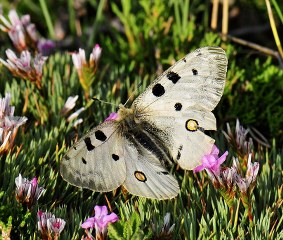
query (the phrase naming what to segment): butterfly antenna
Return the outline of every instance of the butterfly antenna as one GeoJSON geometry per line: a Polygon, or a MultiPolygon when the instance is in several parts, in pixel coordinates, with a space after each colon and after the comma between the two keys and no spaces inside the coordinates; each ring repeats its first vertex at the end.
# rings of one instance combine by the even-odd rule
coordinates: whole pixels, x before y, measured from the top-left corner
{"type": "Polygon", "coordinates": [[[133,96],[137,93],[138,89],[142,86],[142,82],[140,82],[137,87],[127,100],[124,104],[123,106],[127,106],[126,105],[133,96]]]}
{"type": "Polygon", "coordinates": [[[102,103],[109,104],[113,106],[117,107],[117,105],[113,103],[101,100],[95,97],[92,97],[92,100],[101,102],[102,103]]]}

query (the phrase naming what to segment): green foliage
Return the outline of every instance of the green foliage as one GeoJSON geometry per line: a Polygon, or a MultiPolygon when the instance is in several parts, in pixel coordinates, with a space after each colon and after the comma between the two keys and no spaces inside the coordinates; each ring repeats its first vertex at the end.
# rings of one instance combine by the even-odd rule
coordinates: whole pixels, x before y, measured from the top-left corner
{"type": "MultiPolygon", "coordinates": [[[[282,189],[283,155],[282,149],[283,137],[283,72],[272,58],[257,54],[229,42],[223,42],[217,33],[209,31],[210,1],[191,1],[187,0],[167,1],[131,1],[127,0],[115,1],[88,1],[82,11],[88,15],[81,15],[74,7],[74,1],[44,1],[40,1],[40,5],[28,0],[14,4],[20,14],[31,14],[31,21],[36,23],[42,35],[56,39],[56,23],[66,25],[65,34],[69,34],[72,44],[67,46],[64,38],[56,43],[62,50],[49,57],[43,69],[42,89],[38,89],[32,83],[13,77],[4,66],[0,65],[0,96],[10,91],[15,109],[15,116],[27,116],[29,122],[19,129],[14,148],[0,159],[0,227],[7,232],[11,229],[11,239],[38,239],[36,220],[36,213],[38,209],[50,211],[58,217],[65,219],[67,223],[59,239],[80,239],[84,233],[80,225],[90,214],[94,205],[110,205],[120,218],[119,222],[109,225],[109,239],[156,239],[163,223],[167,211],[171,214],[171,224],[176,224],[171,239],[283,239],[283,226],[282,189]],[[252,198],[254,222],[249,222],[245,215],[245,210],[238,198],[233,202],[235,211],[231,212],[226,203],[210,183],[205,173],[197,175],[175,168],[171,170],[180,183],[181,193],[176,199],[165,201],[156,201],[127,195],[120,191],[109,193],[96,193],[71,186],[62,179],[59,172],[60,161],[63,155],[76,139],[107,117],[110,112],[116,110],[112,106],[86,99],[70,55],[62,49],[74,50],[81,45],[88,52],[97,41],[103,49],[93,86],[89,91],[90,95],[116,104],[123,103],[129,98],[131,102],[137,94],[144,90],[153,79],[176,60],[198,47],[209,45],[222,46],[227,53],[229,61],[226,86],[222,100],[214,112],[218,120],[219,130],[223,129],[227,121],[233,123],[236,118],[240,119],[242,124],[254,127],[274,143],[270,149],[256,148],[255,158],[261,165],[256,187],[252,198]],[[15,179],[19,173],[28,178],[38,176],[40,186],[44,186],[46,190],[35,207],[30,212],[15,201],[15,179]],[[80,115],[84,123],[75,128],[60,113],[67,97],[79,95],[75,110],[85,106],[85,111],[80,115]],[[78,37],[78,26],[82,27],[82,36],[78,37]],[[158,227],[158,231],[154,231],[153,224],[158,227]]],[[[0,37],[1,44],[0,57],[4,59],[4,50],[12,47],[5,34],[1,32],[0,37]]],[[[226,149],[227,144],[218,130],[215,137],[222,152],[226,149]]],[[[252,7],[264,14],[264,1],[254,1],[252,7]]],[[[4,0],[3,5],[4,13],[11,9],[11,2],[4,0]]],[[[281,10],[275,5],[281,22],[281,10]]],[[[230,150],[230,156],[235,154],[230,150]]]]}
{"type": "Polygon", "coordinates": [[[121,220],[114,224],[109,226],[108,230],[109,232],[109,237],[112,239],[122,240],[145,239],[147,238],[142,237],[141,220],[139,215],[137,212],[133,212],[130,217],[129,219],[125,220],[121,219],[121,220]]]}
{"type": "Polygon", "coordinates": [[[227,101],[227,111],[226,115],[233,118],[239,118],[243,122],[256,128],[267,137],[273,136],[277,138],[279,143],[282,143],[283,139],[283,133],[281,127],[283,124],[282,114],[283,110],[283,85],[282,81],[283,75],[283,71],[278,67],[271,64],[271,58],[267,58],[267,60],[263,61],[258,58],[253,59],[247,56],[245,61],[240,61],[231,57],[229,58],[230,64],[230,71],[228,71],[228,79],[231,79],[227,86],[228,90],[225,93],[229,94],[227,101]],[[252,60],[253,64],[249,64],[249,68],[245,68],[245,62],[247,62],[252,60]]]}

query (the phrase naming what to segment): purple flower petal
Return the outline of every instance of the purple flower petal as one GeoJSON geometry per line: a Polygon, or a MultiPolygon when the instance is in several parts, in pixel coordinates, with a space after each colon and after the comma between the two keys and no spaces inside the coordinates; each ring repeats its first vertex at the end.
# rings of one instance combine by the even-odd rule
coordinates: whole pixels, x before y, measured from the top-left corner
{"type": "Polygon", "coordinates": [[[34,177],[31,181],[32,186],[35,187],[37,186],[38,182],[36,177],[34,177]]]}
{"type": "Polygon", "coordinates": [[[107,207],[105,206],[96,206],[94,207],[95,213],[95,217],[96,219],[99,218],[106,216],[108,213],[107,207]]]}
{"type": "Polygon", "coordinates": [[[104,120],[107,121],[113,120],[117,119],[118,115],[116,112],[114,112],[110,113],[110,115],[104,120]]]}
{"type": "Polygon", "coordinates": [[[201,171],[205,169],[206,168],[202,165],[197,166],[196,168],[194,168],[193,172],[196,173],[201,171]]]}
{"type": "Polygon", "coordinates": [[[33,178],[31,181],[27,179],[22,177],[20,173],[19,176],[15,179],[16,187],[16,191],[15,189],[16,194],[16,198],[18,202],[25,204],[27,204],[27,205],[29,209],[36,204],[36,203],[42,194],[44,190],[44,188],[38,186],[37,178],[33,178]]]}
{"type": "Polygon", "coordinates": [[[216,145],[213,145],[213,147],[211,151],[212,156],[213,155],[217,155],[218,157],[219,151],[219,150],[216,145]]]}
{"type": "Polygon", "coordinates": [[[85,222],[81,224],[81,227],[85,229],[92,228],[96,227],[95,226],[95,217],[92,217],[88,218],[85,222]]]}
{"type": "Polygon", "coordinates": [[[108,211],[106,206],[95,206],[94,208],[95,212],[95,216],[87,219],[81,226],[83,227],[81,228],[95,228],[96,233],[99,234],[105,234],[106,231],[107,233],[107,227],[109,223],[112,223],[117,221],[118,220],[118,216],[114,213],[112,213],[108,215],[108,211]]]}
{"type": "Polygon", "coordinates": [[[111,215],[105,215],[100,218],[96,218],[96,222],[98,226],[99,230],[100,231],[102,232],[104,228],[106,228],[110,222],[111,223],[116,222],[118,220],[118,216],[114,213],[109,214],[111,215]]]}
{"type": "Polygon", "coordinates": [[[114,213],[111,213],[111,214],[104,217],[103,220],[105,222],[109,223],[109,222],[113,223],[119,220],[118,216],[114,213]]]}
{"type": "Polygon", "coordinates": [[[228,156],[228,151],[227,151],[224,153],[223,154],[218,160],[218,164],[220,165],[225,161],[227,156],[228,156]]]}
{"type": "Polygon", "coordinates": [[[219,175],[220,173],[220,165],[225,161],[228,154],[228,151],[225,152],[220,158],[218,157],[219,151],[219,150],[215,144],[212,149],[210,154],[206,155],[202,158],[202,164],[196,167],[194,170],[195,173],[201,171],[205,169],[209,170],[216,175],[219,175]]]}

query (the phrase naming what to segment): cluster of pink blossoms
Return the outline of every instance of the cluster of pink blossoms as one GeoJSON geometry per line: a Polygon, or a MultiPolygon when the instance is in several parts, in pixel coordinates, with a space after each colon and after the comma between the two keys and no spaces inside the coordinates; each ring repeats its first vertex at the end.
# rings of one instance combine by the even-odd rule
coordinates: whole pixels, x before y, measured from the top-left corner
{"type": "Polygon", "coordinates": [[[14,116],[14,113],[15,107],[10,105],[11,96],[8,92],[4,98],[0,98],[0,154],[3,153],[8,152],[13,147],[14,141],[18,131],[18,128],[22,125],[27,121],[27,117],[20,117],[14,116]]]}

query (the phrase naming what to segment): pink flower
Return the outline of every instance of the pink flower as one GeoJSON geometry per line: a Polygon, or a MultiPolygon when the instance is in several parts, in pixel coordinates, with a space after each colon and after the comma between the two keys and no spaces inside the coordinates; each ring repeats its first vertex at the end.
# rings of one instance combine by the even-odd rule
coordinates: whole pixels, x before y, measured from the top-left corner
{"type": "Polygon", "coordinates": [[[170,214],[168,211],[164,217],[164,222],[162,226],[157,223],[156,220],[157,219],[153,219],[152,227],[153,233],[153,238],[151,239],[173,239],[173,232],[175,227],[175,223],[171,225],[170,222],[170,214]]]}
{"type": "Polygon", "coordinates": [[[37,44],[37,48],[40,53],[44,56],[48,56],[53,52],[55,48],[55,44],[52,40],[46,39],[40,39],[37,44]]]}
{"type": "Polygon", "coordinates": [[[58,239],[58,238],[63,230],[65,226],[66,223],[65,220],[64,220],[60,218],[56,218],[55,215],[49,212],[42,212],[40,209],[37,214],[38,222],[37,221],[38,229],[40,232],[43,240],[44,239],[58,239]]]}
{"type": "Polygon", "coordinates": [[[79,114],[85,110],[85,109],[86,108],[82,107],[75,112],[70,115],[67,119],[68,122],[70,122],[79,116],[79,114]]]}
{"type": "Polygon", "coordinates": [[[90,64],[94,65],[94,64],[98,62],[100,58],[102,50],[99,44],[96,44],[94,48],[93,49],[92,53],[90,55],[90,64]]]}
{"type": "Polygon", "coordinates": [[[48,231],[47,228],[47,219],[49,219],[55,217],[52,213],[48,212],[42,212],[40,209],[37,214],[38,222],[37,221],[38,229],[42,234],[48,231]]]}
{"type": "Polygon", "coordinates": [[[118,117],[118,114],[115,112],[114,112],[110,113],[110,115],[103,121],[107,121],[114,120],[118,117]]]}
{"type": "Polygon", "coordinates": [[[53,233],[55,234],[53,235],[59,235],[62,231],[64,228],[66,223],[63,219],[59,218],[50,218],[48,219],[47,220],[47,226],[50,232],[53,233]]]}
{"type": "Polygon", "coordinates": [[[18,127],[19,127],[27,121],[27,117],[20,117],[14,116],[14,113],[15,107],[10,105],[11,96],[10,93],[6,93],[5,98],[0,98],[0,154],[9,151],[13,146],[14,140],[17,134],[18,127]]]}
{"type": "Polygon", "coordinates": [[[209,155],[205,155],[202,159],[202,164],[198,166],[194,169],[194,173],[200,172],[201,171],[205,169],[211,172],[215,175],[218,176],[220,173],[220,165],[225,161],[228,154],[228,151],[227,151],[220,157],[218,157],[219,151],[219,150],[216,145],[214,145],[210,154],[209,155]]]}
{"type": "Polygon", "coordinates": [[[22,177],[20,173],[19,176],[15,179],[16,189],[16,198],[18,202],[22,203],[27,204],[27,205],[29,209],[34,206],[42,194],[44,190],[44,188],[42,187],[38,187],[38,185],[37,178],[33,178],[30,182],[28,179],[22,177]]]}
{"type": "Polygon", "coordinates": [[[73,63],[78,73],[80,82],[82,86],[85,91],[88,91],[95,78],[95,74],[97,69],[98,64],[101,54],[102,49],[101,48],[98,44],[96,44],[92,51],[91,55],[90,53],[89,61],[86,60],[86,57],[85,50],[80,48],[78,53],[72,53],[72,57],[73,63]]]}
{"type": "Polygon", "coordinates": [[[91,228],[95,228],[97,237],[98,236],[106,236],[107,234],[107,227],[109,223],[113,223],[117,221],[118,221],[118,216],[114,213],[112,213],[108,215],[108,211],[106,206],[95,206],[94,208],[95,212],[95,216],[93,217],[88,218],[81,226],[82,228],[87,229],[91,228]]]}
{"type": "Polygon", "coordinates": [[[44,57],[39,54],[35,55],[34,59],[33,57],[32,59],[31,55],[29,51],[22,51],[20,57],[18,58],[14,52],[9,49],[5,51],[8,58],[6,61],[0,58],[0,62],[7,67],[14,76],[21,78],[30,80],[31,82],[35,82],[40,89],[41,84],[42,74],[42,69],[44,64],[48,57],[44,57]]]}
{"type": "Polygon", "coordinates": [[[257,162],[252,163],[251,160],[251,154],[249,154],[248,161],[248,169],[247,169],[245,178],[244,178],[237,174],[235,177],[235,181],[237,185],[242,193],[246,193],[249,188],[253,189],[253,188],[255,185],[256,178],[258,174],[259,168],[259,163],[257,162]]]}
{"type": "Polygon", "coordinates": [[[61,114],[64,115],[65,115],[71,110],[75,107],[76,103],[76,102],[78,99],[78,95],[74,96],[74,97],[72,96],[68,97],[68,98],[63,107],[61,111],[61,114]]]}
{"type": "MultiPolygon", "coordinates": [[[[236,126],[234,131],[232,131],[229,124],[227,122],[227,132],[223,131],[222,131],[229,144],[231,147],[235,152],[240,160],[240,162],[244,161],[245,165],[246,164],[248,157],[249,154],[253,152],[254,145],[253,143],[253,139],[248,136],[252,134],[251,129],[245,129],[240,123],[238,119],[236,121],[236,126]]],[[[259,138],[254,138],[257,142],[264,146],[269,146],[269,144],[267,140],[259,133],[256,135],[261,137],[259,138]]]]}
{"type": "Polygon", "coordinates": [[[37,33],[35,25],[30,22],[30,17],[29,15],[25,15],[20,18],[19,17],[16,11],[14,9],[10,11],[8,15],[8,19],[6,19],[1,13],[0,18],[0,29],[5,32],[7,32],[10,38],[17,50],[21,52],[22,51],[27,49],[29,44],[31,48],[35,48],[37,43],[38,39],[37,33]]]}
{"type": "Polygon", "coordinates": [[[82,118],[78,119],[77,118],[81,112],[82,112],[86,109],[83,107],[79,109],[75,112],[71,114],[67,117],[66,115],[75,107],[77,99],[78,99],[78,95],[75,96],[74,97],[72,96],[68,97],[68,98],[61,111],[61,115],[66,116],[68,122],[70,122],[76,119],[73,124],[73,127],[76,127],[83,122],[83,120],[82,118]]]}

